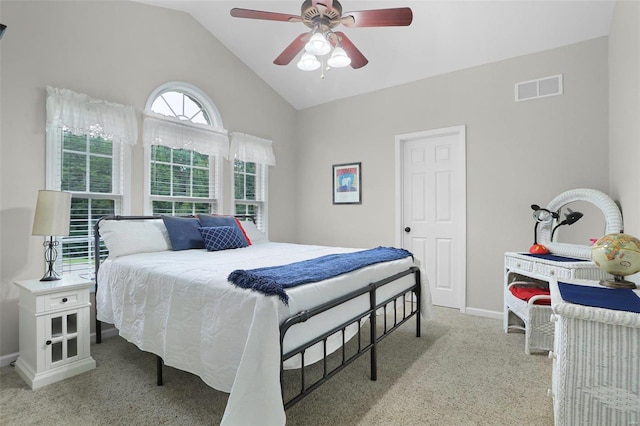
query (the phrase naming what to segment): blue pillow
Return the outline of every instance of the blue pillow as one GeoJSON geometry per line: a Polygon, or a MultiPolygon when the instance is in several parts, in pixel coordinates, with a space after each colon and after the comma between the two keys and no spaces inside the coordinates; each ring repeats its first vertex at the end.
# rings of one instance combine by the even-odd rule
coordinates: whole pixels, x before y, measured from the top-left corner
{"type": "Polygon", "coordinates": [[[199,214],[198,217],[202,227],[207,227],[228,226],[237,227],[235,217],[231,216],[216,215],[204,214],[199,214]]]}
{"type": "Polygon", "coordinates": [[[199,220],[202,227],[209,227],[228,226],[235,227],[241,232],[246,243],[250,245],[251,243],[248,237],[242,228],[237,219],[233,216],[216,215],[208,214],[199,214],[199,220]]]}
{"type": "Polygon", "coordinates": [[[173,251],[192,249],[200,249],[205,248],[205,245],[201,235],[198,229],[201,225],[198,219],[189,217],[167,216],[163,216],[162,218],[169,235],[173,251]]]}
{"type": "Polygon", "coordinates": [[[205,246],[208,251],[215,251],[247,247],[248,245],[240,230],[235,226],[216,226],[214,227],[202,227],[198,228],[204,242],[205,246]]]}

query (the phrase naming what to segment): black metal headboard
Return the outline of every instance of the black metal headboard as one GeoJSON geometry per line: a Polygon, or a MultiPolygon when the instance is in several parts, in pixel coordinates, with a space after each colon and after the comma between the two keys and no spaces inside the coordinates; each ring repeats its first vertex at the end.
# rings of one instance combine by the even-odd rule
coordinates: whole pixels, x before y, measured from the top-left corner
{"type": "MultiPolygon", "coordinates": [[[[100,236],[99,227],[101,222],[107,220],[113,220],[118,221],[125,220],[129,221],[136,220],[147,220],[162,219],[162,215],[142,216],[106,215],[97,220],[94,226],[94,256],[95,270],[94,268],[95,276],[95,294],[97,298],[98,286],[98,272],[101,260],[100,257],[100,236]]],[[[97,299],[94,305],[95,309],[96,342],[101,344],[101,323],[97,317],[97,299]]],[[[252,215],[234,215],[237,219],[244,220],[250,220],[255,224],[257,219],[252,215]]],[[[182,217],[196,217],[192,215],[186,215],[182,217]]]]}

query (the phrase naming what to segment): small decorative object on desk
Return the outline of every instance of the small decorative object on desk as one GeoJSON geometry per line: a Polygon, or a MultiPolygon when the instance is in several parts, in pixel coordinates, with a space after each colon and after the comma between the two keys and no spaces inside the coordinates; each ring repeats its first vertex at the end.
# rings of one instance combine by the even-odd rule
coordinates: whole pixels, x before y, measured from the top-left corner
{"type": "Polygon", "coordinates": [[[544,245],[538,244],[537,239],[537,235],[538,225],[541,223],[549,223],[559,216],[557,212],[551,212],[550,210],[543,208],[536,204],[531,205],[532,210],[534,210],[533,215],[534,220],[535,218],[534,233],[534,241],[533,245],[529,249],[529,253],[534,254],[546,254],[550,252],[544,245]]]}
{"type": "Polygon", "coordinates": [[[593,245],[592,252],[592,260],[600,269],[614,276],[614,280],[601,280],[600,284],[604,286],[615,288],[636,288],[636,284],[630,281],[625,280],[624,277],[630,275],[640,272],[640,240],[632,236],[622,233],[607,234],[601,238],[593,245]]]}

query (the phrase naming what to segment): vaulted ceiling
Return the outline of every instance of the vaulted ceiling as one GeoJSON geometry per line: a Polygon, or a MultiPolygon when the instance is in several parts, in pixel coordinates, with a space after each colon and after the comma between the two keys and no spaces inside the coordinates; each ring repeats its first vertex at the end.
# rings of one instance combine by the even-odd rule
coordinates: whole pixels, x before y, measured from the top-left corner
{"type": "Polygon", "coordinates": [[[415,1],[341,0],[344,12],[408,6],[413,10],[413,23],[407,27],[354,28],[340,27],[370,62],[361,69],[343,68],[325,71],[323,79],[321,70],[301,71],[296,66],[297,58],[286,66],[277,66],[272,62],[297,36],[309,29],[301,23],[294,23],[235,18],[229,14],[233,7],[299,15],[302,0],[277,1],[161,0],[139,0],[139,2],[182,11],[190,14],[241,60],[295,108],[300,109],[449,72],[554,48],[608,35],[611,20],[615,4],[614,0],[587,1],[579,0],[556,1],[546,0],[460,1],[456,0],[438,1],[427,0],[415,1]]]}

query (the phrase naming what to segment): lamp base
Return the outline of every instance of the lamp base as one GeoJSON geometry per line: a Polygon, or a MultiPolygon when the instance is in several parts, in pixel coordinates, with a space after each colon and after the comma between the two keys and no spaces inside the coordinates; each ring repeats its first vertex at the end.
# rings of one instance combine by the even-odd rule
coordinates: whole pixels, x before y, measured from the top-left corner
{"type": "Polygon", "coordinates": [[[58,276],[51,276],[45,275],[39,280],[42,281],[52,281],[59,280],[62,278],[58,276]]]}
{"type": "Polygon", "coordinates": [[[52,235],[49,240],[45,240],[43,244],[45,248],[45,259],[47,266],[47,270],[44,276],[39,281],[53,281],[61,279],[60,275],[54,270],[55,261],[57,257],[57,253],[56,246],[60,243],[52,238],[54,237],[52,235]]]}
{"type": "Polygon", "coordinates": [[[636,289],[637,287],[635,283],[630,281],[625,280],[621,277],[615,276],[613,280],[607,280],[603,279],[598,283],[603,286],[611,288],[626,289],[636,289]]]}

